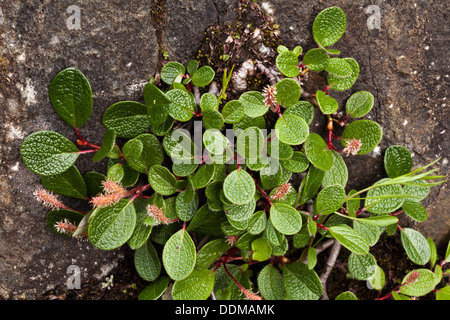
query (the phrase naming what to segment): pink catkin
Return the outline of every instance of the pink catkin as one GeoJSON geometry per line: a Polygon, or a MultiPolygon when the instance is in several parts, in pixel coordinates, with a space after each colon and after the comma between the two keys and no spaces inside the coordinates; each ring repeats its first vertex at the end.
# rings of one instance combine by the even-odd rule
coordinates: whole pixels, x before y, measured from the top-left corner
{"type": "Polygon", "coordinates": [[[342,151],[348,155],[353,154],[351,155],[355,155],[361,150],[362,144],[361,140],[357,139],[350,139],[346,141],[347,145],[345,149],[342,151]]]}
{"type": "Polygon", "coordinates": [[[61,221],[56,223],[54,226],[57,231],[64,234],[71,234],[75,232],[77,228],[74,224],[73,224],[67,219],[65,219],[61,221]]]}
{"type": "Polygon", "coordinates": [[[262,300],[262,297],[254,293],[250,290],[243,288],[241,288],[241,292],[243,292],[247,300],[262,300]]]}
{"type": "Polygon", "coordinates": [[[97,196],[92,198],[91,203],[94,207],[99,208],[106,207],[112,205],[116,203],[120,200],[128,196],[129,196],[129,192],[117,183],[111,180],[107,180],[102,183],[104,191],[104,194],[97,195],[97,196]]]}
{"type": "Polygon", "coordinates": [[[272,110],[272,111],[276,112],[276,103],[277,105],[276,98],[277,91],[275,87],[276,86],[267,86],[267,87],[263,89],[264,103],[269,106],[272,110]]]}
{"type": "Polygon", "coordinates": [[[34,193],[35,198],[46,206],[51,208],[54,209],[66,208],[66,206],[51,192],[45,189],[36,189],[34,193]]]}
{"type": "Polygon", "coordinates": [[[290,188],[290,184],[288,183],[284,183],[286,184],[281,185],[274,194],[269,197],[273,200],[277,200],[284,199],[286,196],[290,188]]]}
{"type": "Polygon", "coordinates": [[[158,207],[155,205],[148,205],[147,208],[147,212],[148,216],[154,219],[160,224],[169,224],[171,221],[164,215],[163,208],[162,209],[158,207]]]}

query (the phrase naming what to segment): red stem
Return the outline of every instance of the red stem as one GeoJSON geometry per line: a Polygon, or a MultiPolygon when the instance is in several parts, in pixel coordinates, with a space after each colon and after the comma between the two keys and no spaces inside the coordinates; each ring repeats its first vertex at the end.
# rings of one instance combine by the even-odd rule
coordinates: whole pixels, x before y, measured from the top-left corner
{"type": "Polygon", "coordinates": [[[260,188],[256,182],[255,180],[255,185],[259,192],[261,193],[271,206],[273,206],[273,204],[268,196],[265,191],[260,188]]]}
{"type": "Polygon", "coordinates": [[[86,150],[81,150],[76,153],[81,154],[96,152],[99,150],[96,149],[90,149],[86,150]]]}
{"type": "Polygon", "coordinates": [[[87,141],[82,137],[78,127],[77,129],[75,126],[75,130],[77,135],[79,139],[77,140],[77,144],[80,146],[88,146],[96,149],[100,149],[102,147],[93,144],[87,141]]]}

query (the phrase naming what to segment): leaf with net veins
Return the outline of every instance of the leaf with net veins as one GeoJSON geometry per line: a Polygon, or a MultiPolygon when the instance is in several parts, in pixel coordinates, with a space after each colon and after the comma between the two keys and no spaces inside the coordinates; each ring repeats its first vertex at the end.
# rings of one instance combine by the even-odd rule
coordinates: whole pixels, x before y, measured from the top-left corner
{"type": "Polygon", "coordinates": [[[187,278],[194,268],[196,261],[196,252],[195,245],[191,237],[187,231],[182,229],[172,235],[165,244],[162,255],[162,259],[165,270],[171,279],[176,280],[181,280],[187,278]]]}
{"type": "Polygon", "coordinates": [[[313,26],[313,35],[315,40],[319,46],[323,47],[327,47],[332,45],[340,39],[344,33],[346,28],[347,20],[344,12],[338,7],[329,7],[329,8],[322,10],[317,16],[314,21],[313,26]]]}
{"type": "Polygon", "coordinates": [[[24,163],[27,168],[34,173],[43,176],[56,175],[62,173],[71,167],[79,156],[77,147],[69,140],[57,132],[49,131],[44,130],[32,133],[25,139],[21,146],[20,152],[24,163]]]}
{"type": "Polygon", "coordinates": [[[85,124],[91,115],[93,107],[93,103],[92,90],[88,81],[84,74],[80,70],[73,68],[67,68],[57,74],[53,79],[50,85],[49,91],[49,95],[51,103],[58,115],[67,123],[73,127],[79,128],[85,124]]]}
{"type": "Polygon", "coordinates": [[[126,138],[132,138],[145,132],[150,127],[150,122],[147,114],[149,109],[144,105],[140,103],[132,101],[121,101],[110,106],[105,112],[103,116],[103,123],[106,129],[110,129],[116,132],[117,137],[126,138]]]}

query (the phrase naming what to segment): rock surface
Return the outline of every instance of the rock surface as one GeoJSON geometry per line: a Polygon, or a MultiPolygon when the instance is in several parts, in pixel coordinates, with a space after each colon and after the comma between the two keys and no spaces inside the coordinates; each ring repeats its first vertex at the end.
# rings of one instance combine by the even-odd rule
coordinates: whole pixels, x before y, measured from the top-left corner
{"type": "MultiPolygon", "coordinates": [[[[82,131],[86,139],[99,144],[104,131],[100,119],[108,106],[120,100],[142,101],[142,87],[163,63],[162,49],[168,54],[168,59],[185,63],[197,55],[204,42],[205,31],[214,24],[232,24],[236,16],[237,0],[165,1],[101,1],[87,0],[80,4],[80,28],[74,28],[72,1],[5,0],[0,3],[0,114],[1,120],[0,135],[0,297],[8,299],[37,299],[46,291],[65,283],[68,276],[66,270],[71,264],[81,267],[81,280],[103,279],[111,273],[126,256],[124,249],[105,252],[96,249],[87,242],[78,242],[51,234],[46,225],[45,216],[47,210],[34,201],[33,192],[40,184],[39,178],[28,171],[22,164],[19,152],[23,139],[32,132],[45,129],[58,131],[73,141],[76,137],[74,131],[60,120],[51,106],[48,97],[48,86],[55,74],[66,67],[73,66],[83,71],[91,83],[94,95],[94,112],[82,131]]],[[[360,76],[354,87],[347,92],[333,94],[342,104],[353,91],[369,90],[375,95],[375,106],[367,117],[377,121],[385,133],[379,149],[367,156],[346,158],[350,174],[349,185],[353,188],[365,187],[383,177],[383,151],[391,144],[403,145],[411,151],[416,168],[442,156],[440,174],[447,174],[450,145],[449,108],[446,101],[449,78],[449,64],[445,54],[448,49],[446,27],[447,1],[408,1],[394,4],[378,1],[381,23],[379,29],[368,29],[367,20],[373,13],[367,13],[368,1],[307,1],[273,0],[257,2],[280,27],[282,43],[291,48],[299,44],[306,51],[314,46],[311,30],[315,16],[327,6],[338,5],[345,11],[348,21],[346,33],[334,47],[341,50],[341,56],[355,58],[361,66],[360,76]]],[[[449,239],[450,193],[447,184],[433,189],[424,203],[429,215],[428,221],[417,226],[426,236],[435,239],[441,252],[449,239]]],[[[86,156],[75,164],[84,171],[103,170],[104,162],[93,165],[86,156]]],[[[318,129],[325,125],[318,121],[318,129]]]]}

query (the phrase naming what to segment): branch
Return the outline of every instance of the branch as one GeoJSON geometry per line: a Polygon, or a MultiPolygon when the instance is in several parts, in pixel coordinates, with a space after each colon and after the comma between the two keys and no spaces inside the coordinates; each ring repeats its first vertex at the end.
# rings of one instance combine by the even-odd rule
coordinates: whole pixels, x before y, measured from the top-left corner
{"type": "Polygon", "coordinates": [[[256,67],[264,74],[269,78],[269,81],[271,85],[274,85],[281,80],[279,72],[271,68],[266,67],[263,63],[257,60],[256,61],[256,67]]]}
{"type": "Polygon", "coordinates": [[[321,273],[320,280],[322,284],[323,290],[323,291],[321,299],[324,300],[329,300],[329,298],[326,291],[326,283],[329,276],[335,264],[341,248],[341,244],[337,241],[334,241],[334,243],[329,257],[326,263],[326,267],[322,274],[321,273]]]}

